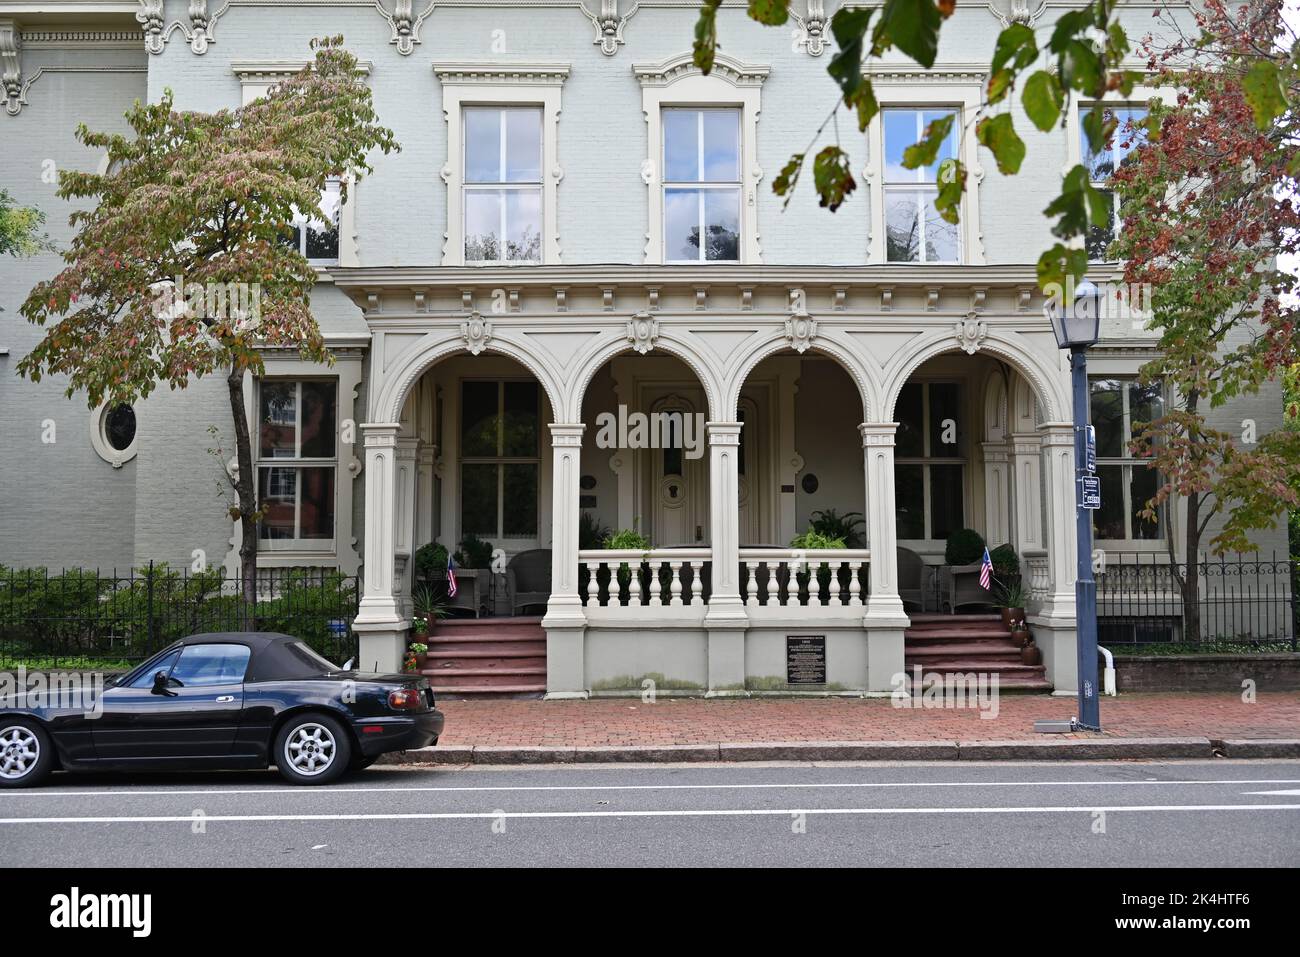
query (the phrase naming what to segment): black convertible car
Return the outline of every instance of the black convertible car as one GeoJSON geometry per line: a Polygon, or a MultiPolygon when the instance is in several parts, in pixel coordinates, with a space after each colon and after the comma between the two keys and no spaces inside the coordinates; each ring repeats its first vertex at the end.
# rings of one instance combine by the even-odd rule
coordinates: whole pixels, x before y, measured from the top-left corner
{"type": "Polygon", "coordinates": [[[415,675],[383,675],[340,670],[295,637],[270,633],[197,634],[174,643],[126,675],[111,680],[92,701],[51,701],[51,694],[22,694],[0,706],[0,788],[38,785],[53,770],[264,768],[273,763],[290,783],[310,785],[330,783],[348,771],[366,768],[382,753],[424,747],[436,742],[445,722],[426,679],[415,675]]]}

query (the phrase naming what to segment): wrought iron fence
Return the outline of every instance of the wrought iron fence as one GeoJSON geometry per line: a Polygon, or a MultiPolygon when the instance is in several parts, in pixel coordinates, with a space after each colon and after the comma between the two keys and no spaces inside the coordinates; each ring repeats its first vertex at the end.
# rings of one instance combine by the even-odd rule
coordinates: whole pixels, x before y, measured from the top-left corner
{"type": "Polygon", "coordinates": [[[1116,553],[1105,550],[1095,567],[1099,643],[1116,651],[1296,651],[1300,622],[1300,561],[1283,556],[1241,555],[1209,559],[1192,564],[1173,564],[1162,553],[1116,553]],[[1196,575],[1195,615],[1191,615],[1178,579],[1196,575]]]}
{"type": "Polygon", "coordinates": [[[225,576],[220,570],[195,573],[152,564],[122,575],[94,570],[0,569],[0,667],[80,668],[114,670],[129,667],[179,638],[204,632],[273,631],[298,636],[331,661],[341,663],[356,653],[352,623],[358,610],[358,578],[327,569],[262,569],[246,597],[242,579],[225,576]]]}

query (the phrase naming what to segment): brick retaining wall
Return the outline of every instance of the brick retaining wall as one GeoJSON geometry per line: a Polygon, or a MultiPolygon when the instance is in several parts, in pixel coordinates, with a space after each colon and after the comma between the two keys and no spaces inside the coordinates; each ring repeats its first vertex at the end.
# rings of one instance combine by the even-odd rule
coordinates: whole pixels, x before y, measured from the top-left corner
{"type": "Polygon", "coordinates": [[[1241,692],[1245,679],[1254,680],[1256,691],[1287,691],[1300,690],[1300,653],[1238,655],[1230,654],[1162,656],[1115,656],[1116,682],[1118,692],[1229,691],[1241,692]]]}

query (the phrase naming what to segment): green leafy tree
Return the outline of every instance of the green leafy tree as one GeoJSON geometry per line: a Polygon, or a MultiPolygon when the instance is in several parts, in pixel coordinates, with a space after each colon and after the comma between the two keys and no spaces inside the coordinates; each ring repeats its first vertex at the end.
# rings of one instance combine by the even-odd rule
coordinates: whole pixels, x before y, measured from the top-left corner
{"type": "Polygon", "coordinates": [[[12,196],[5,189],[0,189],[0,255],[29,256],[51,247],[49,241],[39,232],[45,217],[38,209],[18,206],[12,196]]]}
{"type": "Polygon", "coordinates": [[[1292,54],[1296,42],[1282,21],[1280,0],[1238,7],[1207,0],[1198,19],[1200,33],[1160,46],[1145,44],[1158,84],[1178,88],[1177,101],[1166,106],[1154,101],[1146,121],[1148,144],[1133,152],[1113,178],[1125,220],[1110,255],[1123,261],[1128,289],[1149,289],[1152,328],[1160,333],[1158,356],[1140,369],[1143,385],[1162,384],[1169,400],[1161,416],[1137,426],[1130,448],[1159,473],[1157,492],[1141,513],[1149,519],[1176,495],[1184,507],[1183,545],[1187,571],[1179,570],[1173,523],[1165,522],[1167,545],[1182,598],[1187,640],[1199,639],[1199,581],[1194,567],[1213,520],[1221,529],[1207,543],[1213,553],[1250,550],[1250,532],[1274,527],[1300,502],[1300,431],[1284,427],[1263,435],[1249,418],[1230,430],[1212,426],[1207,415],[1231,399],[1283,379],[1299,358],[1297,278],[1279,267],[1277,256],[1300,252],[1300,212],[1296,194],[1298,117],[1273,110],[1300,95],[1300,71],[1292,54]],[[1257,84],[1261,72],[1269,73],[1285,93],[1262,109],[1257,84]]]}
{"type": "MultiPolygon", "coordinates": [[[[1017,174],[1026,155],[1026,145],[1014,127],[1009,100],[1018,85],[1026,114],[1037,129],[1046,133],[1065,121],[1071,95],[1099,101],[1112,92],[1127,98],[1141,74],[1121,67],[1132,46],[1116,15],[1122,0],[1093,0],[1081,8],[1066,11],[1041,31],[1015,21],[999,33],[992,53],[984,100],[973,121],[978,142],[991,152],[1000,173],[1017,174]]],[[[809,160],[808,154],[842,107],[852,113],[862,132],[880,110],[871,79],[873,66],[891,52],[902,54],[927,69],[934,67],[942,25],[956,10],[956,0],[886,0],[878,7],[843,6],[831,17],[830,32],[838,49],[826,68],[838,91],[837,104],[804,151],[794,154],[773,181],[773,190],[788,201],[806,165],[810,165],[820,205],[836,211],[856,188],[849,157],[838,141],[823,147],[809,160]]],[[[1107,225],[1111,209],[1082,164],[1066,172],[1061,192],[1044,210],[1057,241],[1038,258],[1039,284],[1064,286],[1067,274],[1078,278],[1087,271],[1087,255],[1081,241],[1091,225],[1107,225]]],[[[935,208],[946,222],[957,224],[968,171],[958,159],[947,159],[939,166],[935,208]]],[[[694,63],[707,74],[712,68],[719,45],[718,16],[721,0],[703,0],[695,30],[694,63]]],[[[950,115],[929,123],[921,141],[906,149],[902,165],[912,170],[933,164],[955,121],[950,115]]],[[[789,0],[749,0],[748,17],[771,27],[789,22],[789,0]]],[[[1115,121],[1093,109],[1082,124],[1089,146],[1098,151],[1115,129],[1115,121]]],[[[1291,101],[1266,73],[1258,78],[1259,98],[1275,116],[1291,101]]]]}
{"type": "Polygon", "coordinates": [[[149,396],[161,383],[176,390],[209,373],[225,375],[233,423],[238,471],[231,517],[241,523],[240,557],[246,598],[253,599],[259,507],[243,388],[246,376],[263,372],[262,348],[293,347],[307,360],[332,362],[308,302],[317,274],[286,237],[298,211],[322,221],[321,195],[329,177],[367,174],[369,153],[397,149],[393,132],[381,126],[356,61],[337,38],[314,41],[314,62],[264,97],[238,109],[207,113],[176,110],[169,90],[154,104],[137,104],[125,115],[134,136],[94,132],[81,125],[76,135],[88,147],[108,151],[106,173],[60,172],[59,197],[92,199],[92,207],[72,214],[69,222],[78,229],[59,275],[34,287],[20,310],[29,321],[47,328],[43,339],[18,365],[19,373],[35,381],[46,375],[67,375],[69,396],[83,390],[92,409],[103,401],[129,402],[149,396]]]}

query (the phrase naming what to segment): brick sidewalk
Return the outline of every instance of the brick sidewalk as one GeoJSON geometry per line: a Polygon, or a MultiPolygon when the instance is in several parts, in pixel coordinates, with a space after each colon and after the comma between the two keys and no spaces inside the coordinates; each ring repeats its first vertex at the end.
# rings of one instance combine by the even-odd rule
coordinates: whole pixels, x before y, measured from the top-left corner
{"type": "MultiPolygon", "coordinates": [[[[499,700],[439,700],[448,721],[440,745],[509,746],[610,746],[813,741],[1042,740],[1031,728],[1035,718],[1068,719],[1078,712],[1074,698],[1002,695],[996,719],[981,719],[975,710],[895,709],[888,699],[660,699],[654,704],[643,704],[638,698],[583,701],[499,700]]],[[[1238,694],[1130,694],[1101,700],[1104,732],[1111,737],[1300,738],[1300,693],[1259,694],[1256,704],[1244,704],[1238,694]]]]}

